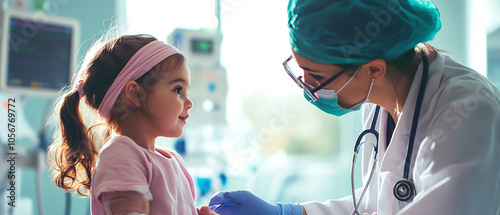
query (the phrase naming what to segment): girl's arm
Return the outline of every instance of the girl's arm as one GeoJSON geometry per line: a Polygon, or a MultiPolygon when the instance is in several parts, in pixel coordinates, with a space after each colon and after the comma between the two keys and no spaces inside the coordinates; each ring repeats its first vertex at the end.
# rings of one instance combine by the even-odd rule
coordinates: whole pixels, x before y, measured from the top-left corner
{"type": "Polygon", "coordinates": [[[107,215],[149,215],[149,202],[140,193],[132,191],[119,191],[117,192],[107,192],[102,194],[102,201],[107,215]]]}

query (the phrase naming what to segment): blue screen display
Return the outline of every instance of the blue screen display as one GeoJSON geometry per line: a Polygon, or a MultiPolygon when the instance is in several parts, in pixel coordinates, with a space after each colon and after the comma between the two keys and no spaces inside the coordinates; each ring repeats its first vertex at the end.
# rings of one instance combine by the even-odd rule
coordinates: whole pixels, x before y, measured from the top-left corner
{"type": "Polygon", "coordinates": [[[34,89],[42,89],[58,90],[68,84],[70,80],[71,65],[72,51],[72,39],[73,29],[68,26],[57,25],[46,23],[37,23],[30,20],[25,20],[17,18],[11,18],[10,23],[7,76],[7,85],[11,87],[24,87],[34,89]]]}

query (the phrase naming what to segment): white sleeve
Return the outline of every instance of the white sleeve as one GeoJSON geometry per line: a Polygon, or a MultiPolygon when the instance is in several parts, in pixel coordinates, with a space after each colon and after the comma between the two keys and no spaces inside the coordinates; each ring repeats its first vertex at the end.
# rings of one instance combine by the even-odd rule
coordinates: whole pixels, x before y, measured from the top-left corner
{"type": "MultiPolygon", "coordinates": [[[[301,204],[304,208],[308,215],[338,215],[351,214],[354,209],[352,194],[343,198],[335,200],[329,200],[322,202],[306,202],[301,204]]],[[[362,202],[359,206],[358,211],[360,212],[371,211],[375,211],[374,207],[376,206],[377,202],[376,182],[373,187],[371,182],[369,191],[365,195],[362,202]],[[369,196],[373,194],[375,196],[369,196]]],[[[355,191],[357,200],[359,199],[361,193],[363,188],[360,188],[355,191]]]]}
{"type": "Polygon", "coordinates": [[[453,102],[437,110],[435,116],[420,147],[416,160],[414,172],[416,185],[420,188],[413,202],[406,206],[399,214],[404,215],[443,214],[500,214],[500,152],[500,113],[498,100],[470,100],[466,98],[460,101],[453,102]]]}
{"type": "Polygon", "coordinates": [[[308,215],[321,215],[344,214],[351,214],[353,210],[354,206],[353,208],[352,196],[348,196],[338,200],[330,200],[323,202],[308,202],[301,204],[304,208],[308,215]]]}

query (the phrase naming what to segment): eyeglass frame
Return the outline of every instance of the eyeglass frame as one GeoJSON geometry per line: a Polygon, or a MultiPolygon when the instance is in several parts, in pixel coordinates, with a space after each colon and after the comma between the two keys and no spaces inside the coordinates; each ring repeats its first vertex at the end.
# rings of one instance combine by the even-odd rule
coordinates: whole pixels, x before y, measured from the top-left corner
{"type": "Polygon", "coordinates": [[[307,84],[302,81],[302,76],[295,76],[295,75],[292,71],[288,65],[288,62],[293,59],[293,55],[290,55],[283,63],[284,68],[287,73],[295,82],[301,89],[303,89],[306,94],[312,100],[310,101],[316,102],[319,98],[319,96],[315,93],[320,90],[332,82],[343,74],[347,72],[348,72],[351,67],[352,66],[349,66],[325,81],[317,87],[313,88],[315,89],[310,89],[307,84]]]}

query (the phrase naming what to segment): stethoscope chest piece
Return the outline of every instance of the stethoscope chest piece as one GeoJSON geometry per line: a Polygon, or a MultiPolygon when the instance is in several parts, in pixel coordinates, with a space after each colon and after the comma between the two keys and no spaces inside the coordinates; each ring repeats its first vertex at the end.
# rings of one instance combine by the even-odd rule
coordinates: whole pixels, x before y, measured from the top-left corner
{"type": "Polygon", "coordinates": [[[395,185],[393,189],[394,195],[399,201],[405,201],[407,202],[412,201],[414,196],[415,196],[415,187],[413,181],[409,180],[399,180],[395,185]]]}

